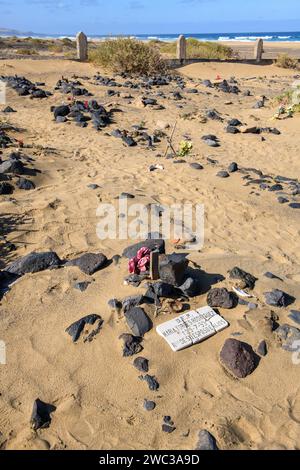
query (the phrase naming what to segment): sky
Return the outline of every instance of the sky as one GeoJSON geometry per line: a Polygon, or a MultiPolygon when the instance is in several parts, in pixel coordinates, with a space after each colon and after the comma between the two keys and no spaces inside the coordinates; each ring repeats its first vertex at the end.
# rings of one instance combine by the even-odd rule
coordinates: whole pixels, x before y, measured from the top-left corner
{"type": "Polygon", "coordinates": [[[73,34],[80,30],[90,34],[126,34],[191,33],[270,32],[300,31],[300,0],[0,0],[0,28],[14,29],[25,32],[32,31],[38,33],[61,34],[73,34]]]}

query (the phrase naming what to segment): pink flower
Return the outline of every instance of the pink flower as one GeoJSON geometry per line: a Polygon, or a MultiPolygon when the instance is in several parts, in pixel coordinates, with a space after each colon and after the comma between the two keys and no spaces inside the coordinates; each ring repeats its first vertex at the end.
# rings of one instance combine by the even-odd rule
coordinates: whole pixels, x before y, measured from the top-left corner
{"type": "Polygon", "coordinates": [[[139,273],[138,266],[138,262],[137,257],[130,259],[128,266],[129,272],[131,274],[137,274],[139,273]]]}
{"type": "Polygon", "coordinates": [[[137,255],[137,259],[140,260],[144,257],[149,255],[150,257],[150,251],[147,247],[143,247],[138,251],[137,255]]]}
{"type": "Polygon", "coordinates": [[[141,271],[139,272],[144,272],[148,271],[150,263],[150,255],[146,255],[148,256],[145,256],[141,259],[138,262],[138,269],[141,271]]]}

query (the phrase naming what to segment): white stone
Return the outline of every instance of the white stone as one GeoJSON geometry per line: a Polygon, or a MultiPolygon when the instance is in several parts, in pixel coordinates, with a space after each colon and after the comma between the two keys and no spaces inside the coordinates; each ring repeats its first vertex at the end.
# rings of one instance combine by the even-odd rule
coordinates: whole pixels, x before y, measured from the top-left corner
{"type": "Polygon", "coordinates": [[[264,51],[263,48],[263,41],[261,38],[256,40],[254,50],[254,59],[259,63],[262,59],[262,55],[264,51]]]}
{"type": "Polygon", "coordinates": [[[88,58],[88,42],[87,37],[83,32],[79,32],[76,37],[77,49],[77,58],[81,61],[86,61],[88,58]]]}
{"type": "Polygon", "coordinates": [[[180,35],[177,41],[177,59],[178,59],[183,62],[186,60],[186,38],[182,35],[180,35]]]}

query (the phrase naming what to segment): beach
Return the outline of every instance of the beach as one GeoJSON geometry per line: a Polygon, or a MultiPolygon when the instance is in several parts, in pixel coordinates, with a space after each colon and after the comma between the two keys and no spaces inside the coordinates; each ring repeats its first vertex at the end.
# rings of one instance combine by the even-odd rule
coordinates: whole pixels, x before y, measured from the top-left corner
{"type": "MultiPolygon", "coordinates": [[[[0,104],[0,113],[15,129],[6,132],[17,141],[0,153],[3,162],[13,150],[30,159],[26,164],[37,171],[30,177],[35,187],[29,191],[15,188],[12,194],[0,196],[0,218],[5,236],[0,268],[5,271],[11,262],[33,252],[55,252],[61,260],[72,260],[86,253],[102,253],[110,260],[135,242],[129,239],[99,240],[96,230],[99,219],[96,212],[99,204],[117,204],[117,199],[123,192],[134,196],[127,203],[168,205],[178,203],[204,204],[205,239],[203,247],[186,253],[202,284],[202,293],[188,299],[190,310],[206,306],[209,288],[232,288],[228,272],[237,266],[256,277],[251,300],[232,309],[218,308],[230,327],[203,342],[175,353],[155,331],[157,326],[178,316],[174,311],[155,315],[152,305],[143,306],[154,327],[144,335],[142,356],[149,360],[149,373],[160,383],[157,391],[150,390],[133,365],[134,357],[123,357],[121,335],[131,333],[124,317],[109,306],[108,301],[144,294],[143,286],[123,285],[128,272],[128,259],[123,256],[90,276],[74,265],[22,275],[1,298],[0,338],[6,345],[6,365],[0,365],[0,449],[53,450],[127,449],[192,450],[196,448],[199,430],[211,432],[221,450],[300,450],[300,407],[299,364],[292,359],[292,352],[283,349],[276,333],[277,327],[286,324],[299,328],[289,317],[291,309],[300,311],[299,194],[295,190],[300,173],[299,138],[300,115],[272,120],[280,104],[274,99],[292,87],[298,71],[278,68],[274,65],[252,65],[240,63],[202,63],[189,65],[174,71],[186,85],[180,89],[176,80],[160,86],[130,88],[123,86],[127,80],[140,84],[140,79],[115,75],[91,64],[64,59],[2,59],[0,63],[0,76],[24,76],[52,94],[40,100],[20,95],[8,86],[6,106],[0,104]],[[93,96],[78,96],[78,101],[95,100],[112,114],[112,122],[98,132],[88,121],[87,127],[77,126],[72,118],[55,122],[53,108],[71,103],[70,96],[55,87],[62,77],[79,82],[93,96]],[[267,344],[267,352],[252,373],[243,378],[234,377],[220,363],[220,351],[228,338],[247,343],[256,351],[262,340],[267,344]],[[102,329],[91,342],[73,342],[65,330],[74,322],[90,314],[100,315],[103,321],[102,329]],[[37,398],[55,407],[49,427],[35,431],[29,426],[33,403],[37,398]],[[134,124],[152,136],[157,128],[164,132],[151,148],[139,134],[135,146],[128,146],[125,141],[112,135],[115,129],[131,131],[134,124]],[[193,149],[184,157],[164,158],[165,148],[176,120],[177,124],[172,141],[176,151],[182,140],[193,142],[193,149]],[[271,306],[266,304],[265,293],[276,288],[294,298],[293,305],[271,306]],[[238,87],[239,93],[224,92],[214,85],[225,80],[238,87]],[[98,72],[115,80],[120,86],[106,86],[94,78],[98,72]],[[174,432],[162,432],[162,419],[167,416],[172,418],[174,432]],[[229,120],[239,120],[237,133],[226,131],[229,120]],[[219,145],[209,146],[203,136],[217,136],[219,145]],[[144,399],[156,402],[154,411],[145,411],[144,399]],[[143,105],[141,97],[156,99],[156,104],[143,105]],[[238,171],[224,175],[232,163],[237,163],[238,171]],[[74,287],[79,282],[88,282],[86,290],[82,291],[74,287]],[[16,113],[1,113],[8,104],[16,113]],[[7,244],[15,244],[15,250],[6,250],[7,244]],[[211,81],[212,87],[204,85],[205,79],[211,81]],[[255,128],[260,132],[243,132],[255,128]]],[[[268,44],[264,45],[266,59],[285,51],[300,57],[298,44],[268,44]]],[[[243,58],[253,57],[253,45],[230,43],[230,47],[237,48],[243,58]]],[[[170,239],[166,241],[166,253],[181,252],[170,239]]]]}

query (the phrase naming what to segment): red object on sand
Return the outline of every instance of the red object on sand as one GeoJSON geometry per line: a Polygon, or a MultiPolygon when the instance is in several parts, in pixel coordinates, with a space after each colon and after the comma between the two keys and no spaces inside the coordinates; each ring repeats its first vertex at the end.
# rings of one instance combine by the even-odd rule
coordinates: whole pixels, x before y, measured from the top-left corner
{"type": "Polygon", "coordinates": [[[134,258],[130,259],[128,266],[129,272],[131,274],[138,274],[143,273],[148,271],[150,267],[150,250],[146,247],[142,247],[134,258]]]}
{"type": "Polygon", "coordinates": [[[220,75],[217,75],[216,80],[222,80],[222,79],[220,75]]]}

